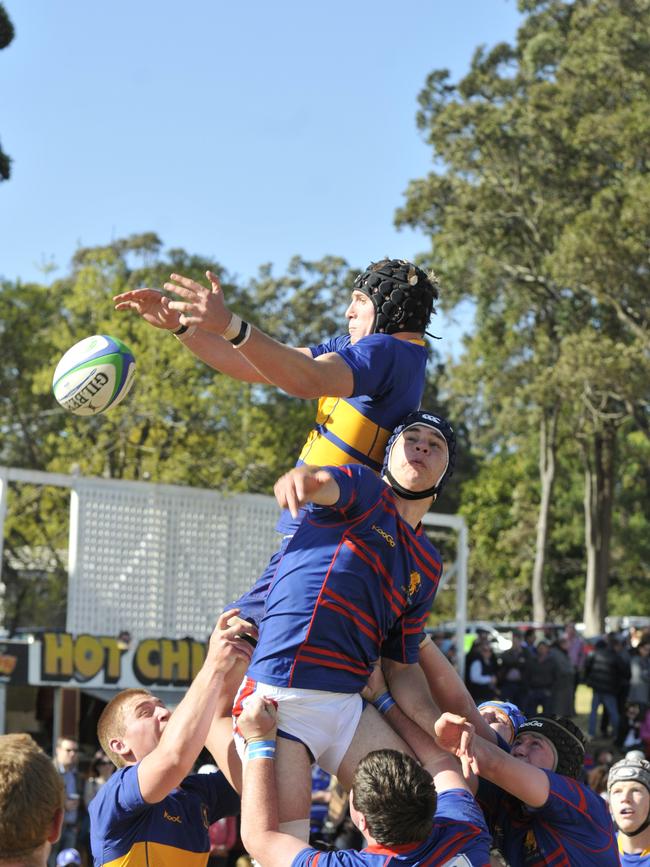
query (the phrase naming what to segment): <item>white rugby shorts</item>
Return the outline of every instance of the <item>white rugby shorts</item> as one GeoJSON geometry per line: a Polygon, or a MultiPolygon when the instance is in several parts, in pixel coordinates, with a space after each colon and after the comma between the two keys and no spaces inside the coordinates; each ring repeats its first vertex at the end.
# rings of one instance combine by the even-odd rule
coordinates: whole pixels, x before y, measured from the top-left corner
{"type": "Polygon", "coordinates": [[[246,677],[239,688],[233,707],[233,714],[235,725],[235,743],[239,755],[243,759],[244,741],[236,726],[237,718],[245,706],[248,699],[255,694],[271,698],[278,704],[278,734],[303,743],[319,766],[325,771],[335,775],[351,743],[358,726],[363,708],[363,702],[359,693],[338,693],[316,690],[271,686],[246,677]]]}

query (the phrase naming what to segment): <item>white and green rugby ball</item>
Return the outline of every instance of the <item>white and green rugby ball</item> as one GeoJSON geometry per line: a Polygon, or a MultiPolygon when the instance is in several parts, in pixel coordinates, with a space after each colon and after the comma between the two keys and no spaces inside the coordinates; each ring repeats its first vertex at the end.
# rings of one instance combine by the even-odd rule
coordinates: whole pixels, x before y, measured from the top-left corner
{"type": "Polygon", "coordinates": [[[54,372],[52,388],[57,402],[72,413],[83,416],[95,415],[119,404],[128,393],[133,383],[135,372],[135,359],[128,347],[119,339],[106,335],[93,335],[78,342],[63,355],[54,372]]]}

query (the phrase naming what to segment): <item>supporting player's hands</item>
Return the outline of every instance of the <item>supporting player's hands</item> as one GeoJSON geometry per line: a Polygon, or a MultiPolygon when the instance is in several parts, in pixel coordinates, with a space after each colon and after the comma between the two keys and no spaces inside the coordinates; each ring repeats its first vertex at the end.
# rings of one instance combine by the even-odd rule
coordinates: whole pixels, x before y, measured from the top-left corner
{"type": "Polygon", "coordinates": [[[288,508],[293,518],[298,516],[300,508],[310,502],[315,502],[323,504],[333,504],[338,497],[338,486],[327,471],[313,466],[302,465],[293,469],[279,478],[274,486],[274,491],[277,501],[281,508],[288,508]],[[332,500],[331,485],[336,485],[336,494],[332,500]]]}
{"type": "Polygon", "coordinates": [[[165,294],[158,290],[146,288],[142,288],[123,293],[114,297],[115,309],[119,311],[132,310],[139,314],[145,321],[154,327],[165,330],[177,330],[181,324],[179,313],[171,308],[171,301],[165,294]]]}
{"type": "Polygon", "coordinates": [[[164,283],[164,287],[184,300],[170,302],[169,307],[180,314],[180,324],[189,326],[196,325],[205,331],[221,336],[230,323],[231,313],[226,306],[219,279],[212,271],[206,271],[206,275],[210,284],[210,288],[206,288],[203,284],[178,274],[172,274],[170,278],[171,282],[164,283]]]}
{"type": "Polygon", "coordinates": [[[245,700],[242,712],[237,720],[237,727],[246,741],[275,738],[277,726],[277,705],[272,699],[257,695],[253,695],[245,700]]]}
{"type": "Polygon", "coordinates": [[[216,669],[225,673],[229,671],[238,663],[244,663],[247,667],[253,652],[253,644],[241,635],[249,636],[256,641],[258,636],[258,629],[249,622],[239,617],[239,609],[232,609],[221,614],[209,642],[208,653],[211,657],[216,669]]]}
{"type": "Polygon", "coordinates": [[[374,662],[370,676],[366,685],[361,691],[361,697],[367,702],[372,703],[383,694],[388,691],[388,689],[381,666],[381,659],[374,662]]]}
{"type": "Polygon", "coordinates": [[[439,747],[456,756],[460,759],[464,777],[468,779],[472,773],[479,774],[478,763],[473,749],[474,727],[465,717],[446,712],[439,717],[434,726],[436,743],[439,747]]]}

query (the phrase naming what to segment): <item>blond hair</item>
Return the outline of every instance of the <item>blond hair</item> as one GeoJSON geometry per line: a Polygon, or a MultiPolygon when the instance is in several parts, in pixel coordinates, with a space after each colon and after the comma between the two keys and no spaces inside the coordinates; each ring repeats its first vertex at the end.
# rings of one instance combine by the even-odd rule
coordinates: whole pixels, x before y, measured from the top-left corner
{"type": "Polygon", "coordinates": [[[23,859],[45,843],[51,831],[58,812],[64,809],[64,783],[52,761],[28,734],[0,735],[0,861],[23,859]]]}
{"type": "Polygon", "coordinates": [[[130,688],[122,691],[107,704],[99,718],[97,730],[97,736],[102,749],[117,768],[125,767],[126,763],[122,756],[112,750],[109,745],[109,741],[115,737],[122,737],[125,730],[124,710],[134,697],[141,695],[146,696],[152,695],[149,691],[141,688],[130,688]]]}

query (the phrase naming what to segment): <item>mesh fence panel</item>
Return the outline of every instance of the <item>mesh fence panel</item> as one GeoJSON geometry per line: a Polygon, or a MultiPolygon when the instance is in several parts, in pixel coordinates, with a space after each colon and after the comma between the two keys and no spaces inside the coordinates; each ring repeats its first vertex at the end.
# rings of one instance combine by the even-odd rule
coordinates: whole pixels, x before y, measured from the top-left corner
{"type": "Polygon", "coordinates": [[[279,512],[274,498],[257,495],[226,495],[190,488],[84,479],[76,481],[71,538],[67,630],[72,633],[115,634],[127,629],[135,639],[152,636],[205,638],[210,632],[218,614],[256,580],[280,542],[274,528],[279,512]]]}

